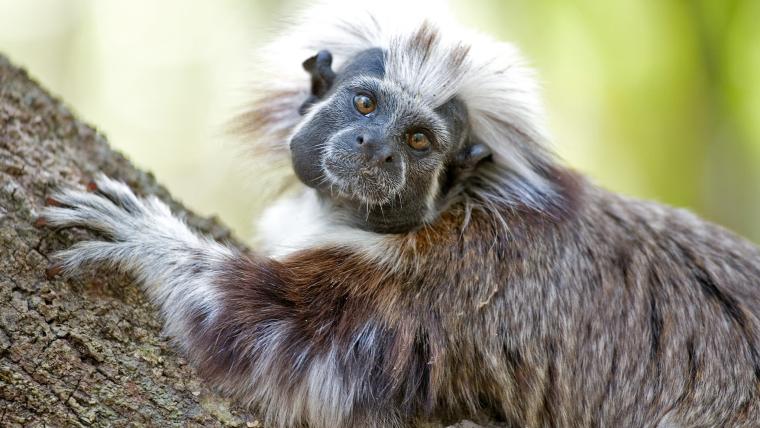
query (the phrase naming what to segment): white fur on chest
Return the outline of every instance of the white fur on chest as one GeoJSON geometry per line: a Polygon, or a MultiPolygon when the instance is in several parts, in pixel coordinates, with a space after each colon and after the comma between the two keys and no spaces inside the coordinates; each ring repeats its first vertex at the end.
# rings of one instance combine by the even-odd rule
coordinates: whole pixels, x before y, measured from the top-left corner
{"type": "Polygon", "coordinates": [[[340,223],[335,218],[336,214],[329,211],[318,198],[313,190],[307,189],[302,193],[294,197],[284,198],[266,209],[258,223],[258,250],[273,258],[282,259],[295,252],[307,249],[325,247],[338,247],[349,248],[363,253],[371,259],[387,259],[389,255],[389,236],[363,230],[340,223]]]}

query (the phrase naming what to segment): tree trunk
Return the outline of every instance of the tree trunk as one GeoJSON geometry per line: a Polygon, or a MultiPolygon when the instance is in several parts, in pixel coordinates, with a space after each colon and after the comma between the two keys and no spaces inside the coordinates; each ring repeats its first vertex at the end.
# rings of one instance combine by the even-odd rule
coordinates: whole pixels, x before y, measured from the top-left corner
{"type": "Polygon", "coordinates": [[[207,389],[186,362],[174,352],[161,334],[161,322],[155,309],[128,277],[109,271],[87,274],[73,280],[46,280],[47,256],[86,236],[88,232],[72,229],[59,232],[34,228],[33,223],[48,194],[57,186],[82,186],[99,170],[128,183],[139,193],[160,195],[176,212],[186,214],[189,224],[202,232],[241,247],[217,221],[196,216],[171,199],[167,191],[156,183],[152,175],[137,170],[121,155],[110,149],[104,137],[91,127],[78,121],[68,109],[44,91],[22,71],[0,56],[0,426],[78,426],[89,425],[222,426],[257,426],[254,416],[236,408],[207,389]]]}
{"type": "MultiPolygon", "coordinates": [[[[168,203],[175,213],[186,216],[189,225],[202,233],[244,249],[218,221],[197,216],[172,199],[166,189],[157,184],[152,175],[135,169],[124,156],[110,149],[104,137],[91,127],[77,120],[65,106],[42,89],[22,70],[14,67],[0,54],[0,427],[26,426],[123,426],[130,425],[171,426],[262,426],[256,417],[210,391],[161,334],[162,323],[156,311],[128,276],[104,269],[68,280],[47,279],[48,255],[88,236],[91,232],[79,229],[56,231],[35,228],[34,221],[47,196],[58,187],[84,186],[99,172],[126,182],[140,195],[155,194],[168,203]]],[[[478,427],[465,420],[455,427],[478,427]]]]}

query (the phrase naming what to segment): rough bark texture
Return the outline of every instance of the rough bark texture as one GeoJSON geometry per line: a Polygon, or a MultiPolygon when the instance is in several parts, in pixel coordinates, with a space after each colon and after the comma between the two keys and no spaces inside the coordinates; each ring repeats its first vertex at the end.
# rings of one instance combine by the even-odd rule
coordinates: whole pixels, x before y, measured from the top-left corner
{"type": "Polygon", "coordinates": [[[161,323],[154,308],[127,276],[105,271],[72,280],[47,280],[45,275],[49,254],[70,245],[88,232],[80,230],[53,231],[34,228],[33,222],[47,195],[57,186],[83,185],[98,171],[128,182],[139,193],[156,193],[169,202],[175,212],[185,213],[191,225],[199,230],[237,246],[227,230],[212,219],[204,219],[187,212],[148,174],[137,170],[122,156],[109,148],[104,137],[94,129],[78,121],[67,108],[43,90],[23,72],[0,56],[0,426],[156,425],[251,426],[256,424],[252,415],[247,415],[210,391],[160,335],[161,323]]]}
{"type": "MultiPolygon", "coordinates": [[[[42,89],[22,71],[0,55],[0,426],[260,426],[254,415],[236,407],[210,390],[161,335],[161,322],[156,311],[128,276],[105,270],[69,280],[45,278],[50,254],[86,237],[89,232],[78,229],[56,231],[34,228],[34,221],[47,196],[58,186],[85,186],[97,172],[101,172],[126,182],[139,194],[155,194],[168,202],[174,212],[185,216],[192,227],[215,238],[243,248],[217,220],[198,217],[173,200],[165,189],[156,183],[152,175],[135,169],[122,155],[110,149],[104,137],[91,127],[77,120],[65,106],[42,89]]],[[[470,422],[461,422],[457,428],[478,427],[470,422]]]]}

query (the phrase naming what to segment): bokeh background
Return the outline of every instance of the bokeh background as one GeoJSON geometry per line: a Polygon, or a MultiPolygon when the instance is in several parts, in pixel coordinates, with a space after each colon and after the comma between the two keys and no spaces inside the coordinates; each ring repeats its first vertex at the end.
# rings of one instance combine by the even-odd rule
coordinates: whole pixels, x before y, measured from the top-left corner
{"type": "MultiPolygon", "coordinates": [[[[501,39],[516,42],[540,73],[556,149],[567,162],[612,190],[689,208],[760,243],[760,0],[663,1],[533,0],[516,1],[456,0],[451,3],[460,19],[501,39]]],[[[260,180],[256,166],[247,159],[241,143],[224,136],[224,124],[245,100],[252,51],[267,41],[280,18],[305,1],[218,0],[212,1],[161,0],[0,0],[0,50],[66,101],[82,118],[94,124],[139,166],[151,170],[181,200],[198,212],[218,215],[244,239],[251,235],[253,218],[260,211],[267,184],[260,180]]]]}

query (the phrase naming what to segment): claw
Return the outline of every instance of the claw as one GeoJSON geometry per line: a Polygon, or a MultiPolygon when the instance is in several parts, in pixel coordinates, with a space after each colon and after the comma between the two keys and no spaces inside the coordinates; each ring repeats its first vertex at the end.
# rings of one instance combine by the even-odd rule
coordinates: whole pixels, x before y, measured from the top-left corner
{"type": "Polygon", "coordinates": [[[60,275],[63,269],[61,265],[55,264],[51,264],[46,270],[45,274],[47,279],[51,280],[60,275]]]}
{"type": "Polygon", "coordinates": [[[47,197],[45,201],[45,205],[50,206],[59,207],[63,205],[58,201],[54,199],[51,197],[47,197]]]}
{"type": "Polygon", "coordinates": [[[43,217],[39,217],[33,222],[34,227],[38,228],[42,228],[46,226],[47,224],[47,220],[43,217]]]}

